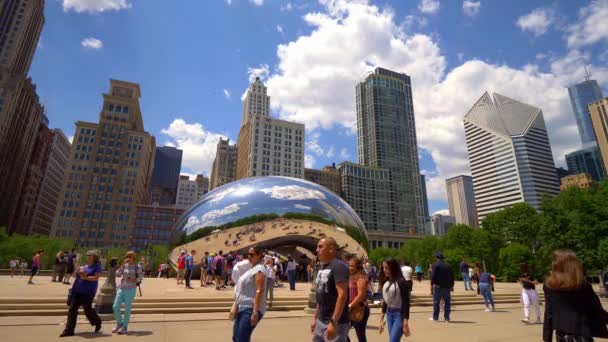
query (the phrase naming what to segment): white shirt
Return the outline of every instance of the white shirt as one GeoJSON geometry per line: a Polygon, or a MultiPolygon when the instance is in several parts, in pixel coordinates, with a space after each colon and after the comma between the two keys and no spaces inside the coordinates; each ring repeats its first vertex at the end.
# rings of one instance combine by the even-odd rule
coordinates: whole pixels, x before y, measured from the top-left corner
{"type": "Polygon", "coordinates": [[[231,277],[234,283],[238,285],[235,286],[235,293],[237,297],[240,292],[239,281],[240,277],[253,267],[252,266],[249,261],[249,260],[246,259],[239,262],[234,265],[232,270],[231,277]]]}
{"type": "Polygon", "coordinates": [[[297,263],[294,261],[289,261],[287,265],[287,271],[295,271],[297,267],[297,263]]]}
{"type": "Polygon", "coordinates": [[[267,279],[273,279],[273,281],[276,277],[276,266],[272,266],[266,265],[266,275],[267,279]]]}
{"type": "Polygon", "coordinates": [[[412,278],[412,271],[413,273],[412,267],[408,266],[403,266],[401,269],[404,277],[406,281],[407,279],[409,282],[412,278]]]}
{"type": "Polygon", "coordinates": [[[13,260],[15,259],[11,260],[10,261],[10,267],[12,268],[16,268],[17,264],[17,260],[13,260]]]}

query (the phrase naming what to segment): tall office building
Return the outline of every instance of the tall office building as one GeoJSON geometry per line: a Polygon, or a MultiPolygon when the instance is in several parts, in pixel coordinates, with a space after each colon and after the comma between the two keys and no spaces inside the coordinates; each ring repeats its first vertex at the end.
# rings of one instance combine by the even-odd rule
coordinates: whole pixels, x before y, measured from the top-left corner
{"type": "Polygon", "coordinates": [[[464,117],[465,135],[474,185],[475,201],[479,223],[489,214],[517,203],[526,202],[538,210],[540,205],[541,198],[544,194],[555,195],[560,191],[546,127],[541,109],[495,93],[493,100],[486,91],[464,117]]]}
{"type": "Polygon", "coordinates": [[[27,234],[49,235],[50,234],[53,221],[58,202],[60,197],[64,178],[64,173],[70,157],[71,144],[63,132],[59,129],[52,129],[52,141],[48,150],[48,156],[36,202],[32,215],[31,224],[27,234]]]}
{"type": "Polygon", "coordinates": [[[200,174],[196,176],[195,183],[197,184],[197,188],[199,199],[209,192],[209,178],[200,174]]]}
{"type": "Polygon", "coordinates": [[[321,170],[305,168],[304,173],[304,178],[309,181],[323,186],[327,188],[336,194],[340,196],[341,192],[341,178],[340,171],[336,167],[334,163],[330,166],[324,166],[321,170]]]}
{"type": "Polygon", "coordinates": [[[217,145],[216,154],[212,167],[210,179],[209,190],[212,190],[218,187],[236,180],[237,154],[237,149],[236,145],[230,145],[230,139],[220,139],[217,145]]]}
{"type": "Polygon", "coordinates": [[[356,86],[356,99],[359,163],[370,167],[383,168],[389,170],[391,174],[395,215],[395,230],[409,231],[409,225],[423,227],[425,219],[421,187],[415,121],[413,105],[411,81],[408,75],[377,67],[374,72],[356,86]]]}
{"type": "Polygon", "coordinates": [[[175,231],[176,224],[184,210],[173,205],[169,206],[159,206],[154,204],[152,205],[137,205],[135,214],[136,218],[135,222],[134,237],[129,248],[142,252],[147,248],[154,245],[168,245],[174,237],[180,232],[175,231]]]}
{"type": "Polygon", "coordinates": [[[168,146],[156,147],[154,166],[151,187],[151,198],[150,203],[157,203],[162,206],[176,205],[176,200],[177,190],[181,167],[183,151],[174,147],[168,146]]]}
{"type": "Polygon", "coordinates": [[[266,88],[257,78],[254,83],[250,86],[244,104],[242,125],[240,129],[237,144],[237,165],[236,178],[240,179],[253,176],[285,176],[299,178],[304,178],[304,125],[297,123],[271,118],[268,111],[268,106],[263,102],[268,100],[266,93],[266,88]]]}
{"type": "Polygon", "coordinates": [[[432,215],[431,219],[426,225],[426,229],[429,233],[429,235],[442,236],[448,233],[449,228],[456,224],[456,220],[453,216],[449,216],[437,214],[432,215]]]}
{"type": "Polygon", "coordinates": [[[190,177],[187,175],[181,175],[179,179],[178,185],[177,200],[176,207],[183,209],[189,209],[193,205],[199,201],[204,195],[208,193],[209,189],[209,179],[200,174],[196,176],[195,180],[190,180],[190,177]]]}
{"type": "Polygon", "coordinates": [[[421,189],[423,204],[423,209],[425,221],[425,224],[430,219],[429,214],[428,199],[426,185],[426,179],[425,175],[422,174],[420,175],[421,189]]]}
{"type": "Polygon", "coordinates": [[[52,236],[71,237],[80,245],[106,248],[113,247],[126,247],[132,244],[136,205],[149,203],[149,198],[155,150],[155,138],[145,131],[139,101],[141,94],[139,84],[116,80],[110,80],[110,88],[108,93],[103,94],[103,104],[99,116],[99,123],[77,121],[71,152],[70,161],[63,180],[63,187],[52,228],[52,236]]]}
{"type": "Polygon", "coordinates": [[[474,227],[478,227],[475,205],[475,195],[473,185],[473,177],[465,175],[461,175],[446,180],[447,193],[449,209],[449,215],[455,218],[455,222],[459,224],[465,224],[474,227]]]}
{"type": "Polygon", "coordinates": [[[604,166],[604,170],[608,171],[608,97],[592,103],[588,106],[593,128],[595,136],[597,140],[597,145],[599,149],[604,166]]]}
{"type": "Polygon", "coordinates": [[[596,181],[601,181],[606,175],[600,151],[597,145],[594,145],[589,147],[569,153],[565,157],[568,170],[573,174],[587,173],[591,175],[592,179],[596,181]]]}
{"type": "MultiPolygon", "coordinates": [[[[15,218],[28,168],[30,159],[43,117],[43,109],[39,102],[35,86],[27,76],[39,39],[44,22],[44,0],[2,0],[0,4],[0,192],[0,226],[7,226],[9,233],[19,229],[15,225],[15,218]]],[[[28,228],[18,227],[22,230],[28,228]]]]}
{"type": "Polygon", "coordinates": [[[586,81],[568,87],[568,91],[571,103],[576,120],[580,137],[584,147],[589,147],[596,144],[596,140],[593,129],[588,106],[591,103],[601,99],[602,97],[601,90],[596,80],[590,80],[588,76],[586,81]]]}

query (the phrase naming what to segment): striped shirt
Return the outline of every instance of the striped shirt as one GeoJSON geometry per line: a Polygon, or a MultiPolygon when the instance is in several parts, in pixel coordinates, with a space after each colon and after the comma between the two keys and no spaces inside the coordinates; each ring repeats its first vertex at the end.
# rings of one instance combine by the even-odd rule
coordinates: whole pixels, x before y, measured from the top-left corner
{"type": "MultiPolygon", "coordinates": [[[[240,277],[238,285],[239,291],[237,300],[239,312],[243,311],[246,309],[253,309],[256,292],[256,282],[255,278],[258,273],[262,273],[265,277],[266,273],[264,265],[258,264],[249,270],[240,277]]],[[[262,289],[262,293],[259,310],[264,315],[266,308],[266,282],[264,282],[264,288],[262,289]]]]}
{"type": "Polygon", "coordinates": [[[140,266],[137,264],[126,264],[118,268],[116,272],[116,277],[121,277],[120,282],[117,288],[128,289],[132,288],[136,288],[138,283],[141,283],[143,275],[140,266]]]}

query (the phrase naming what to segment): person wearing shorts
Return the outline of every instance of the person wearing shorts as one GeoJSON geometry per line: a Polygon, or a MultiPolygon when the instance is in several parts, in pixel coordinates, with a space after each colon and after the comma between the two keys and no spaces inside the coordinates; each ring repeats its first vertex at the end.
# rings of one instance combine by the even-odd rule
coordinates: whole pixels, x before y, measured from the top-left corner
{"type": "Polygon", "coordinates": [[[11,278],[13,278],[14,274],[15,274],[18,263],[19,263],[17,259],[11,259],[9,262],[11,278]]]}
{"type": "Polygon", "coordinates": [[[40,258],[41,258],[43,254],[43,250],[38,250],[36,254],[33,258],[33,260],[30,277],[28,283],[29,285],[33,285],[33,278],[37,273],[40,266],[40,258]]]}

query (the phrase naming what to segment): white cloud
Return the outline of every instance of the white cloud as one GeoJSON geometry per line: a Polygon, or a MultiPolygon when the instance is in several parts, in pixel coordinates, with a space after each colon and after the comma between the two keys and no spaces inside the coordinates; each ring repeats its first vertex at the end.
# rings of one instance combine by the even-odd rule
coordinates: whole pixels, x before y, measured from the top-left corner
{"type": "Polygon", "coordinates": [[[183,119],[179,118],[172,121],[168,128],[162,129],[161,133],[166,135],[172,139],[172,143],[178,148],[183,150],[182,164],[182,168],[186,168],[195,173],[204,173],[209,174],[215,155],[218,141],[220,137],[227,138],[223,135],[206,131],[200,123],[188,123],[183,119]]]}
{"type": "Polygon", "coordinates": [[[231,95],[230,91],[226,90],[228,89],[223,89],[223,92],[226,99],[231,99],[231,95]]]}
{"type": "Polygon", "coordinates": [[[81,41],[81,44],[84,48],[97,50],[102,48],[104,43],[100,40],[96,38],[88,37],[90,38],[86,38],[81,41]]]}
{"type": "Polygon", "coordinates": [[[323,200],[326,198],[325,194],[320,191],[304,187],[297,185],[290,185],[286,186],[274,186],[270,188],[263,188],[258,190],[266,194],[270,194],[271,198],[283,200],[301,200],[318,199],[323,200]]]}
{"type": "Polygon", "coordinates": [[[434,175],[429,174],[425,174],[427,195],[428,200],[445,200],[447,197],[447,192],[446,188],[445,179],[434,174],[434,175]]]}
{"type": "Polygon", "coordinates": [[[327,158],[333,158],[335,154],[335,150],[334,146],[330,146],[330,147],[326,153],[327,158]]]}
{"type": "Polygon", "coordinates": [[[280,11],[291,11],[293,8],[293,6],[291,2],[287,2],[289,3],[283,5],[280,7],[280,11]]]}
{"type": "Polygon", "coordinates": [[[433,215],[438,215],[449,216],[449,209],[444,209],[436,211],[431,215],[435,216],[433,215]]]}
{"type": "Polygon", "coordinates": [[[250,0],[250,2],[257,6],[262,6],[264,4],[264,0],[250,0]]]}
{"type": "Polygon", "coordinates": [[[276,28],[277,32],[282,33],[284,32],[282,27],[281,25],[277,25],[276,28]]]}
{"type": "Polygon", "coordinates": [[[131,8],[132,4],[127,0],[63,0],[63,10],[66,12],[72,10],[78,13],[86,12],[91,13],[99,13],[110,10],[119,10],[131,8]]]}
{"type": "Polygon", "coordinates": [[[342,160],[347,160],[351,157],[350,153],[349,153],[347,148],[342,148],[340,151],[340,155],[339,155],[342,160]]]}
{"type": "MultiPolygon", "coordinates": [[[[493,64],[474,59],[466,61],[446,72],[446,62],[438,44],[431,36],[409,32],[395,22],[394,12],[364,3],[335,0],[325,3],[325,12],[305,14],[304,20],[313,27],[312,32],[277,47],[278,63],[275,71],[269,75],[267,83],[272,107],[282,118],[305,123],[308,129],[343,127],[352,132],[356,131],[355,87],[376,65],[411,75],[412,81],[418,145],[430,153],[437,167],[437,181],[431,181],[429,193],[435,198],[445,198],[445,178],[470,172],[467,152],[464,138],[463,117],[485,90],[496,92],[542,108],[548,128],[556,164],[564,165],[563,154],[578,148],[580,143],[565,86],[584,78],[583,64],[579,62],[583,56],[575,51],[553,58],[548,71],[542,71],[534,64],[518,67],[501,64],[493,64]]],[[[608,85],[608,69],[592,65],[595,76],[604,86],[608,85]]],[[[341,149],[340,158],[350,158],[346,149],[341,149]]]]}
{"type": "Polygon", "coordinates": [[[73,144],[74,135],[72,135],[68,137],[69,142],[72,144],[73,144]]]}
{"type": "Polygon", "coordinates": [[[438,12],[440,8],[440,4],[439,0],[421,0],[418,6],[418,9],[423,13],[429,14],[433,14],[438,12]]]}
{"type": "Polygon", "coordinates": [[[270,72],[269,66],[266,64],[261,64],[256,68],[248,67],[249,82],[252,83],[255,81],[256,77],[258,77],[263,81],[267,80],[268,76],[269,76],[270,72]]]}
{"type": "Polygon", "coordinates": [[[318,141],[320,137],[320,133],[318,132],[311,132],[305,142],[305,146],[307,151],[311,151],[313,153],[317,156],[321,156],[325,153],[323,148],[320,145],[318,141]]]}
{"type": "Polygon", "coordinates": [[[226,0],[226,2],[229,6],[230,5],[232,4],[232,0],[226,0]]]}
{"type": "Polygon", "coordinates": [[[463,3],[462,8],[464,13],[469,16],[472,17],[476,16],[479,12],[481,7],[481,2],[479,1],[474,1],[464,0],[463,3]]]}
{"type": "Polygon", "coordinates": [[[316,159],[312,155],[308,154],[305,154],[305,167],[308,168],[314,168],[315,163],[316,159]]]}
{"type": "Polygon", "coordinates": [[[304,205],[297,203],[299,204],[294,204],[294,208],[304,210],[309,210],[313,209],[309,206],[304,205]]]}
{"type": "Polygon", "coordinates": [[[520,17],[519,17],[515,24],[523,31],[529,31],[533,33],[537,37],[543,35],[548,29],[554,21],[554,17],[553,13],[549,9],[543,8],[537,8],[530,13],[520,17]]]}
{"type": "Polygon", "coordinates": [[[608,41],[608,0],[597,0],[592,2],[587,6],[582,8],[579,13],[579,18],[577,22],[567,28],[567,42],[569,47],[580,47],[596,43],[602,41],[608,41]]]}

